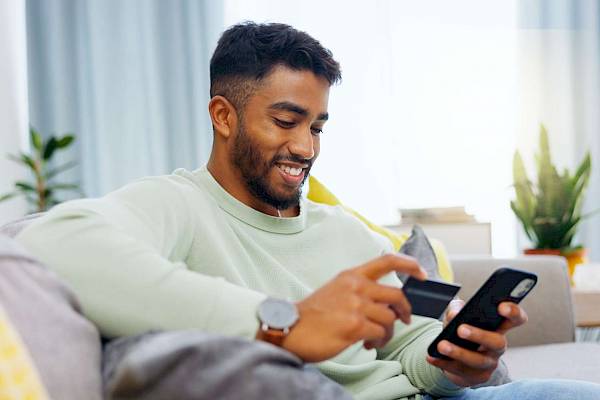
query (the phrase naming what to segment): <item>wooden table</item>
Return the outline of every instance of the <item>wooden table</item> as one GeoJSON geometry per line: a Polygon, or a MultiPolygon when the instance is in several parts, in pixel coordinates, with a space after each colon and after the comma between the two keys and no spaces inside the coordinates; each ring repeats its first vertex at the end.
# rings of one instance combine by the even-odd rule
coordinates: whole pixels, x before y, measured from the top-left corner
{"type": "Polygon", "coordinates": [[[573,288],[572,292],[573,304],[574,308],[576,325],[579,327],[600,327],[600,290],[585,290],[573,288]]]}
{"type": "Polygon", "coordinates": [[[572,295],[576,324],[579,327],[600,327],[600,264],[591,263],[576,267],[574,278],[575,285],[572,289],[572,295]]]}

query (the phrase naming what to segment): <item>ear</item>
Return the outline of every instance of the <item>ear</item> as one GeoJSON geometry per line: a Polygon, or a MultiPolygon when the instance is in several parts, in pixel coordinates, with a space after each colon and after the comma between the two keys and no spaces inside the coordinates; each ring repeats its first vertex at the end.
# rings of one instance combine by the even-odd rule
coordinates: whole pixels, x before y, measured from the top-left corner
{"type": "Polygon", "coordinates": [[[215,133],[226,139],[229,138],[232,133],[236,131],[238,122],[237,113],[235,108],[224,96],[217,95],[212,97],[208,105],[209,114],[211,118],[215,133]]]}

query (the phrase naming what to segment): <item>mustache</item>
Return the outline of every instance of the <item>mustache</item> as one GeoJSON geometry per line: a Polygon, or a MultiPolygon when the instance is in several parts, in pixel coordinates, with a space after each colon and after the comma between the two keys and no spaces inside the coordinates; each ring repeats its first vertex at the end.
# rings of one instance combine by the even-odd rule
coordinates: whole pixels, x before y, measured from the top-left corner
{"type": "Polygon", "coordinates": [[[296,163],[301,164],[307,164],[307,168],[305,169],[309,170],[312,166],[315,158],[307,159],[292,155],[288,155],[286,156],[277,156],[273,158],[272,163],[273,166],[279,162],[283,161],[287,161],[296,163]]]}

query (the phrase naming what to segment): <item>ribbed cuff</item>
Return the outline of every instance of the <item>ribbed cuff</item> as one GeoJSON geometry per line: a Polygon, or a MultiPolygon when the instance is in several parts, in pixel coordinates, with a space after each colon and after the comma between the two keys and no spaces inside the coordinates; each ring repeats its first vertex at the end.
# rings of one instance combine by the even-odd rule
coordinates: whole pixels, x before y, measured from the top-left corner
{"type": "Polygon", "coordinates": [[[421,336],[414,344],[412,351],[414,355],[412,364],[417,374],[412,379],[419,379],[418,386],[423,388],[429,394],[433,396],[439,396],[443,397],[450,396],[455,396],[461,393],[465,389],[449,380],[449,379],[440,368],[434,366],[428,363],[426,359],[427,349],[430,344],[439,332],[436,330],[432,330],[421,336]]]}

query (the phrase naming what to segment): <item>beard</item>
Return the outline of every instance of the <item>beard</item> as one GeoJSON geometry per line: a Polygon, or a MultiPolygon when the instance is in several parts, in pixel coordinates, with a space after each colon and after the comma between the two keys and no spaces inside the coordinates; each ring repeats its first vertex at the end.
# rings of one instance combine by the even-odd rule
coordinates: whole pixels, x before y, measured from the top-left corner
{"type": "Polygon", "coordinates": [[[245,129],[243,121],[240,121],[240,127],[234,142],[233,150],[230,155],[232,163],[237,167],[241,174],[246,187],[254,197],[279,210],[284,210],[299,205],[303,185],[308,176],[313,160],[307,160],[291,155],[277,155],[270,160],[266,159],[258,144],[253,141],[245,129]],[[284,194],[278,193],[269,181],[269,174],[273,168],[279,168],[275,165],[281,161],[289,161],[304,164],[308,164],[303,180],[296,191],[290,194],[284,194]]]}

